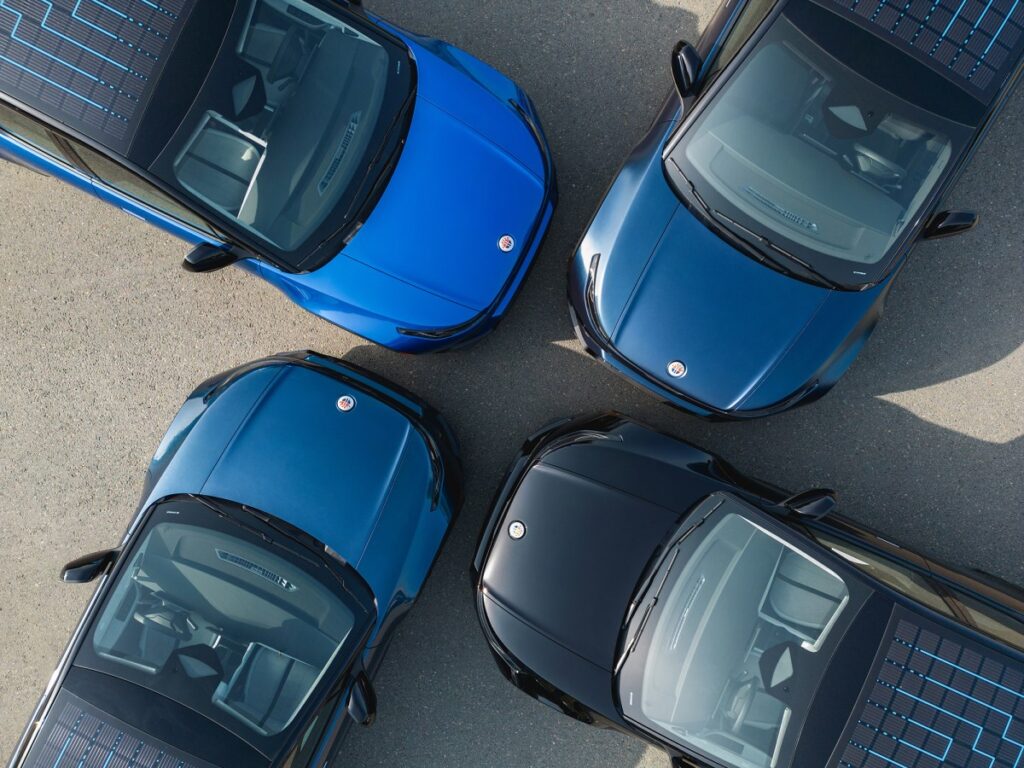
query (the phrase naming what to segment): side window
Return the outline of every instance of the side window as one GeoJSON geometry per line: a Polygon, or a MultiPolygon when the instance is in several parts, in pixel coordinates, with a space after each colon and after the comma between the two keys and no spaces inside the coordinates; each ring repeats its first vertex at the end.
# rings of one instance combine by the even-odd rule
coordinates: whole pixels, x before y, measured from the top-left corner
{"type": "Polygon", "coordinates": [[[201,218],[178,202],[126,168],[78,142],[73,142],[65,138],[71,144],[75,154],[79,156],[89,172],[99,180],[148,206],[182,222],[197,230],[215,237],[221,236],[201,218]]]}
{"type": "Polygon", "coordinates": [[[729,64],[743,46],[747,42],[775,4],[775,0],[747,0],[718,49],[705,77],[705,82],[709,82],[715,75],[729,64]]]}
{"type": "Polygon", "coordinates": [[[951,588],[953,598],[965,614],[969,623],[980,632],[987,634],[1017,649],[1024,650],[1024,622],[996,609],[985,603],[956,589],[951,588]]]}
{"type": "Polygon", "coordinates": [[[822,533],[815,531],[814,536],[822,544],[878,580],[919,602],[943,614],[1013,647],[1024,650],[1024,623],[978,599],[943,581],[926,576],[885,557],[822,533]]]}
{"type": "Polygon", "coordinates": [[[336,694],[326,702],[316,714],[313,720],[300,738],[297,745],[283,763],[281,768],[315,768],[311,762],[319,747],[327,726],[335,712],[340,697],[336,694]]]}
{"type": "Polygon", "coordinates": [[[0,102],[0,129],[29,144],[58,160],[66,162],[64,154],[45,127],[30,117],[0,102]]]}
{"type": "Polygon", "coordinates": [[[940,590],[928,579],[916,571],[878,554],[815,530],[813,534],[817,541],[869,575],[898,591],[940,613],[960,621],[960,617],[945,600],[940,590]]]}

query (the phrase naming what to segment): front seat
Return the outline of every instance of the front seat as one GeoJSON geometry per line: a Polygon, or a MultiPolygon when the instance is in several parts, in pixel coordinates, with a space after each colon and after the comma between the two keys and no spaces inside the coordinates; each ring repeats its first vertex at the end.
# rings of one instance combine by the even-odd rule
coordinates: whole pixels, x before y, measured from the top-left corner
{"type": "Polygon", "coordinates": [[[801,637],[810,641],[815,641],[834,616],[848,593],[845,584],[839,579],[804,557],[787,549],[781,558],[766,601],[774,616],[801,637]]]}
{"type": "Polygon", "coordinates": [[[258,643],[251,643],[231,679],[218,685],[213,697],[215,704],[263,735],[273,735],[284,729],[301,706],[316,680],[318,673],[316,668],[282,652],[258,643]]]}

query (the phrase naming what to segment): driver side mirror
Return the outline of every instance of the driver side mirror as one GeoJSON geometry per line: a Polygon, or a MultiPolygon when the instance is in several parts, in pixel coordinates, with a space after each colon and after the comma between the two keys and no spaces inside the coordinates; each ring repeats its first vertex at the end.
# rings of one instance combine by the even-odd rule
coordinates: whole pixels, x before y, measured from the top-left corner
{"type": "Polygon", "coordinates": [[[377,711],[377,699],[375,691],[366,673],[361,671],[356,676],[351,688],[346,709],[349,715],[355,722],[368,727],[374,722],[377,711]]]}
{"type": "Polygon", "coordinates": [[[780,506],[790,512],[806,519],[819,520],[831,514],[838,506],[836,491],[828,489],[814,489],[797,494],[781,502],[780,506]]]}
{"type": "Polygon", "coordinates": [[[703,63],[701,58],[694,47],[685,41],[680,41],[674,48],[672,54],[672,73],[679,96],[684,98],[692,95],[695,89],[699,73],[703,63]]]}
{"type": "Polygon", "coordinates": [[[970,230],[977,226],[979,219],[978,214],[972,211],[964,210],[947,210],[935,214],[926,224],[920,238],[927,240],[936,239],[957,235],[970,230]]]}
{"type": "Polygon", "coordinates": [[[184,259],[182,266],[186,271],[198,273],[212,272],[229,266],[241,258],[237,251],[229,246],[217,246],[207,243],[202,243],[194,248],[184,259]]]}
{"type": "Polygon", "coordinates": [[[89,583],[110,570],[120,554],[120,549],[113,549],[89,554],[71,561],[62,569],[61,576],[62,581],[66,583],[82,584],[89,583]]]}

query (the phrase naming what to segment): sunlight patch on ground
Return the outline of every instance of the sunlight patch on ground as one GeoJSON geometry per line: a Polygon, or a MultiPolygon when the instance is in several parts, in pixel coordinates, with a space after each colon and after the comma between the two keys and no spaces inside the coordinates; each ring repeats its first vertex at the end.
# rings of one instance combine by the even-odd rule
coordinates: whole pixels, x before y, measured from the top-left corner
{"type": "Polygon", "coordinates": [[[1019,374],[1024,366],[1024,344],[1015,351],[990,367],[960,377],[923,388],[878,396],[884,400],[904,408],[922,420],[978,440],[1000,445],[1005,445],[1024,437],[1024,385],[1019,374]]]}

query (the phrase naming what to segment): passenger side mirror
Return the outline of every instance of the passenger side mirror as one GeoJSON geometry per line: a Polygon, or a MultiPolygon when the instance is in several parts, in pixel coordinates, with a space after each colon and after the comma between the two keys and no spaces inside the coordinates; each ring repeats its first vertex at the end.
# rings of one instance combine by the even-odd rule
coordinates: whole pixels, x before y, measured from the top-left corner
{"type": "Polygon", "coordinates": [[[182,265],[185,270],[194,273],[202,273],[214,271],[227,267],[239,260],[240,256],[236,251],[228,246],[217,246],[207,243],[202,243],[194,248],[185,258],[182,265]]]}
{"type": "Polygon", "coordinates": [[[816,520],[820,520],[833,512],[838,507],[837,495],[834,491],[827,489],[814,489],[797,494],[781,502],[780,506],[801,517],[816,520]]]}
{"type": "Polygon", "coordinates": [[[365,672],[359,672],[356,676],[351,688],[347,705],[347,711],[349,715],[355,722],[365,726],[371,725],[375,720],[377,709],[377,699],[375,691],[365,672]]]}
{"type": "Polygon", "coordinates": [[[685,41],[680,41],[674,48],[672,54],[672,71],[677,91],[681,97],[685,98],[693,94],[701,67],[703,63],[701,58],[694,47],[685,41]]]}
{"type": "Polygon", "coordinates": [[[948,210],[936,214],[927,222],[920,238],[928,240],[937,239],[957,235],[972,229],[977,226],[979,219],[978,214],[972,211],[964,210],[948,210]]]}
{"type": "Polygon", "coordinates": [[[90,582],[108,571],[116,561],[121,552],[118,548],[89,554],[74,560],[65,565],[61,573],[61,580],[66,583],[82,584],[90,582]]]}

